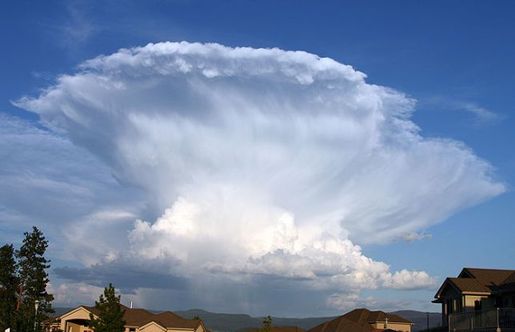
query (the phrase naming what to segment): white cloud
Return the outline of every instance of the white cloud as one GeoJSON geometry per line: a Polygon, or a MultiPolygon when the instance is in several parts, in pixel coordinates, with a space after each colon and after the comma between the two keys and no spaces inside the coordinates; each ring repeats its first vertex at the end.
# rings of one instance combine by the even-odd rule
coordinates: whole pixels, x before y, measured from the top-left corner
{"type": "MultiPolygon", "coordinates": [[[[373,260],[363,255],[361,248],[349,240],[326,232],[329,229],[310,226],[303,228],[297,226],[292,216],[280,211],[267,211],[265,207],[253,204],[248,206],[232,206],[230,211],[218,212],[223,203],[216,198],[209,201],[212,205],[196,205],[181,198],[153,224],[139,220],[130,235],[132,257],[141,257],[147,260],[161,260],[165,258],[173,258],[174,269],[186,268],[182,272],[195,274],[201,272],[222,273],[237,279],[249,275],[277,276],[300,280],[309,280],[310,286],[319,289],[350,287],[356,290],[366,288],[373,289],[383,287],[403,289],[433,286],[435,282],[427,273],[403,270],[393,273],[387,264],[373,260]],[[210,220],[218,213],[217,220],[210,220]],[[251,223],[241,222],[248,219],[251,223]],[[269,213],[261,215],[265,210],[269,213]],[[223,220],[223,226],[218,226],[223,220]]],[[[223,197],[222,200],[234,201],[237,197],[223,197]]]]}
{"type": "Polygon", "coordinates": [[[371,310],[393,311],[404,310],[413,306],[413,301],[400,299],[387,300],[378,298],[371,296],[364,297],[354,293],[333,293],[327,299],[326,304],[330,307],[335,309],[342,313],[348,311],[358,308],[367,308],[371,310]]]}
{"type": "Polygon", "coordinates": [[[55,286],[53,284],[49,283],[47,287],[47,291],[54,296],[54,301],[62,305],[68,306],[83,305],[83,304],[90,305],[94,303],[103,292],[103,288],[90,285],[83,283],[63,283],[59,285],[55,286]]]}
{"type": "Polygon", "coordinates": [[[410,118],[415,102],[398,91],[366,83],[364,74],[328,58],[321,58],[305,52],[288,52],[276,49],[229,48],[216,44],[182,43],[150,44],[85,61],[76,74],[60,76],[56,84],[35,98],[23,98],[15,104],[39,115],[44,124],[68,137],[73,143],[88,150],[106,163],[116,178],[126,185],[134,185],[145,190],[153,215],[162,215],[153,223],[138,220],[129,236],[129,254],[136,259],[174,262],[175,273],[193,277],[199,272],[224,274],[233,279],[249,275],[269,275],[308,281],[311,288],[418,288],[433,285],[434,280],[422,271],[391,271],[388,264],[367,258],[356,243],[385,243],[443,221],[455,212],[502,193],[505,186],[493,179],[491,165],[475,156],[464,144],[450,140],[423,138],[410,118]]]}
{"type": "Polygon", "coordinates": [[[432,237],[433,236],[429,233],[423,232],[410,232],[405,234],[404,234],[400,237],[404,240],[408,242],[418,241],[420,240],[427,239],[431,239],[432,237]]]}
{"type": "Polygon", "coordinates": [[[476,121],[481,124],[494,122],[503,118],[502,116],[495,112],[487,108],[480,106],[475,103],[469,102],[462,102],[457,104],[457,107],[463,110],[472,114],[476,117],[476,121]]]}

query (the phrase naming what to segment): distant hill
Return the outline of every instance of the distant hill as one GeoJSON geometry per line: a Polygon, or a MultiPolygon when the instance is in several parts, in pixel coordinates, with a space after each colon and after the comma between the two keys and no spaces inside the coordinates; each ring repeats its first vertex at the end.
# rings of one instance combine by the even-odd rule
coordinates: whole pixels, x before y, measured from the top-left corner
{"type": "MultiPolygon", "coordinates": [[[[236,314],[214,313],[198,309],[193,309],[191,310],[175,312],[185,318],[192,318],[196,316],[200,317],[211,331],[216,332],[232,332],[236,331],[241,332],[248,328],[258,328],[262,326],[263,317],[255,317],[245,314],[236,314]]],[[[273,325],[278,326],[297,326],[306,329],[313,327],[333,318],[335,317],[294,318],[290,318],[272,317],[273,325]]]]}
{"type": "Polygon", "coordinates": [[[402,310],[391,313],[396,314],[411,321],[415,324],[412,331],[418,331],[427,329],[427,316],[429,316],[429,327],[431,328],[441,326],[441,314],[432,312],[428,313],[424,312],[409,310],[402,310]]]}
{"type": "Polygon", "coordinates": [[[174,312],[181,316],[190,319],[196,316],[200,317],[203,321],[208,329],[214,332],[219,331],[236,331],[242,328],[249,327],[260,327],[262,319],[245,314],[214,313],[199,309],[192,309],[185,311],[176,311],[174,312]]]}
{"type": "MultiPolygon", "coordinates": [[[[178,311],[177,314],[190,319],[196,316],[201,317],[208,328],[215,332],[241,332],[247,328],[257,328],[262,326],[263,317],[254,317],[244,314],[236,314],[214,313],[198,309],[183,311],[178,311]]],[[[436,327],[441,325],[441,313],[431,313],[409,310],[391,312],[412,321],[414,324],[413,331],[416,332],[426,329],[427,323],[427,315],[429,315],[429,328],[436,327]]],[[[272,317],[273,325],[278,326],[297,326],[307,330],[329,320],[336,318],[336,316],[332,317],[291,318],[272,317]]]]}
{"type": "MultiPolygon", "coordinates": [[[[215,332],[242,332],[247,328],[257,328],[262,326],[263,317],[254,317],[244,314],[234,314],[214,313],[198,309],[183,311],[177,311],[176,313],[186,318],[192,318],[196,316],[201,317],[208,328],[215,332]]],[[[336,316],[332,317],[291,318],[272,317],[273,325],[278,326],[297,326],[307,330],[329,320],[336,318],[336,316]]],[[[401,310],[393,313],[412,321],[415,324],[413,328],[414,332],[420,331],[426,329],[427,321],[427,313],[410,310],[401,310]]],[[[441,314],[437,313],[429,313],[429,328],[440,326],[441,322],[441,314]]]]}
{"type": "MultiPolygon", "coordinates": [[[[196,316],[200,317],[204,322],[207,328],[214,332],[242,332],[248,328],[258,328],[262,326],[263,317],[254,317],[244,314],[214,313],[199,309],[193,309],[185,311],[174,311],[180,316],[190,319],[196,316]]],[[[291,318],[272,317],[273,325],[278,326],[297,326],[307,330],[329,320],[336,318],[336,316],[332,317],[291,318]]],[[[412,321],[415,324],[413,330],[415,332],[426,329],[426,321],[427,317],[425,312],[409,310],[401,310],[393,313],[412,321]]],[[[438,313],[429,313],[429,327],[436,327],[441,325],[441,315],[438,313]]],[[[56,316],[61,315],[72,308],[59,308],[54,308],[56,316]]]]}

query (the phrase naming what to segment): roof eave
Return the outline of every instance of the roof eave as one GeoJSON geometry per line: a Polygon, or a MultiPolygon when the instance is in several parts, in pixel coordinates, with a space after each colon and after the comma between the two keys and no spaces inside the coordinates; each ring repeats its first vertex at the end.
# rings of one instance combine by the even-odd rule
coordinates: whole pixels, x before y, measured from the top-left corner
{"type": "Polygon", "coordinates": [[[462,294],[465,295],[487,295],[487,296],[492,294],[492,292],[485,292],[469,291],[462,291],[462,294]]]}

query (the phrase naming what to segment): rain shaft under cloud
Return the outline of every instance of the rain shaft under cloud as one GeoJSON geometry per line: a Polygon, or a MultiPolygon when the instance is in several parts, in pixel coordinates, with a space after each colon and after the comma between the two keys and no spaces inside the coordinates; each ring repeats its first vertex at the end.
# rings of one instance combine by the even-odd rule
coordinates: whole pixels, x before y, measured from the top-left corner
{"type": "Polygon", "coordinates": [[[99,260],[100,264],[130,261],[158,265],[175,277],[185,278],[193,284],[212,274],[241,284],[258,277],[283,278],[315,290],[334,293],[327,305],[350,302],[334,299],[347,294],[353,300],[359,290],[381,288],[414,289],[434,285],[434,279],[422,271],[391,271],[388,265],[365,256],[358,244],[383,243],[416,235],[460,210],[502,193],[505,187],[492,178],[490,166],[462,144],[452,140],[423,137],[410,118],[416,102],[393,89],[366,83],[364,74],[333,60],[304,52],[289,52],[276,49],[231,48],[220,45],[181,42],[150,44],[144,47],[125,49],[84,62],[76,73],[62,76],[39,96],[22,98],[15,104],[40,116],[43,124],[99,158],[123,185],[139,187],[146,193],[146,202],[153,214],[161,216],[154,221],[138,220],[130,232],[126,249],[99,260]]]}

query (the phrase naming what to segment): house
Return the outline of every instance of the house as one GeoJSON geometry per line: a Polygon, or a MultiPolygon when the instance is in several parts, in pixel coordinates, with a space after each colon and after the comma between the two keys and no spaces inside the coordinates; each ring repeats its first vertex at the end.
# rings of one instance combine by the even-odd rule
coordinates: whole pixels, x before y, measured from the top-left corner
{"type": "Polygon", "coordinates": [[[463,268],[459,275],[455,278],[450,277],[446,279],[438,290],[433,301],[442,305],[442,325],[457,330],[465,330],[479,328],[498,327],[511,321],[515,322],[515,298],[515,270],[486,269],[478,268],[463,268]]]}
{"type": "MultiPolygon", "coordinates": [[[[148,311],[144,309],[134,308],[129,308],[121,305],[125,311],[123,318],[125,321],[125,332],[207,332],[201,320],[193,320],[185,319],[169,311],[154,313],[148,311]]],[[[60,330],[64,332],[93,332],[90,326],[90,314],[97,318],[98,311],[94,307],[86,306],[80,306],[69,311],[58,317],[53,324],[58,324],[60,330]]]]}
{"type": "Polygon", "coordinates": [[[397,315],[383,312],[381,311],[372,311],[363,308],[361,309],[356,309],[332,320],[328,321],[308,330],[308,332],[373,332],[386,331],[411,332],[413,324],[412,322],[397,315]]]}

